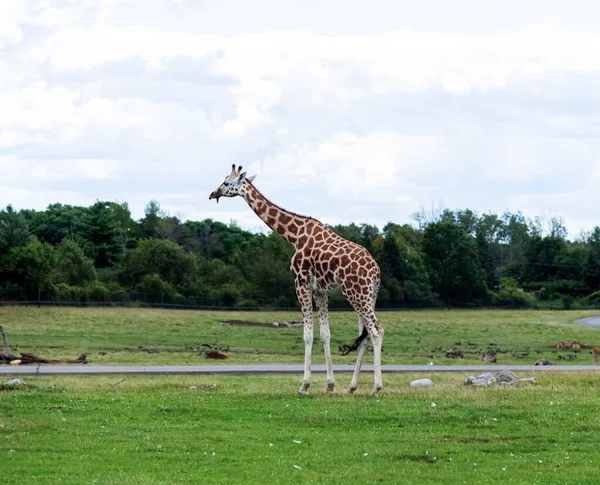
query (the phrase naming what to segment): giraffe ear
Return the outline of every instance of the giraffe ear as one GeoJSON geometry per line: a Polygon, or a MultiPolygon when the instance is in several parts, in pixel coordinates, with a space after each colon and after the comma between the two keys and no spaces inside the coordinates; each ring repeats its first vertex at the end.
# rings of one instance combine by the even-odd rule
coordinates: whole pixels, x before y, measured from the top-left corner
{"type": "Polygon", "coordinates": [[[253,182],[255,180],[256,176],[257,175],[252,175],[254,176],[247,177],[247,179],[249,182],[253,182]]]}

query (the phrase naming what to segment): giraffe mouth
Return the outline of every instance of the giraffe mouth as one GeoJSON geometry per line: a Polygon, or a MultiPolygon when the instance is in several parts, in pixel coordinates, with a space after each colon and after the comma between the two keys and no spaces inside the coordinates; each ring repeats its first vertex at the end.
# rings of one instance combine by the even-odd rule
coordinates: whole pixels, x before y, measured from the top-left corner
{"type": "Polygon", "coordinates": [[[209,200],[216,199],[217,203],[218,203],[220,198],[222,195],[220,191],[220,190],[217,189],[217,190],[211,193],[209,197],[209,200]]]}

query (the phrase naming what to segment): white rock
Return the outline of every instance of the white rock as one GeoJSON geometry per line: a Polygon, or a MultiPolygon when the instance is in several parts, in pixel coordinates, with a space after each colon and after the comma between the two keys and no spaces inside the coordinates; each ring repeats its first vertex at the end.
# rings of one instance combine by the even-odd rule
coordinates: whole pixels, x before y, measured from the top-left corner
{"type": "Polygon", "coordinates": [[[432,381],[427,378],[423,378],[425,379],[420,379],[412,381],[410,384],[411,387],[416,388],[427,387],[431,387],[432,385],[432,381]]]}
{"type": "Polygon", "coordinates": [[[21,379],[17,378],[18,379],[13,379],[4,383],[4,385],[27,385],[26,382],[21,379]]]}
{"type": "Polygon", "coordinates": [[[465,385],[484,386],[488,386],[497,381],[496,377],[490,373],[486,373],[476,377],[470,376],[466,379],[464,383],[465,385]]]}

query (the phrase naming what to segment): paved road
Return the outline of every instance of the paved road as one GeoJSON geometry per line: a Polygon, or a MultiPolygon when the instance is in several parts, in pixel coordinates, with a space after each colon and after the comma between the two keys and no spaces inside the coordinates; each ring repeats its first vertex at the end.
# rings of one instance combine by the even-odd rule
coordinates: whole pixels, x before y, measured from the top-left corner
{"type": "MultiPolygon", "coordinates": [[[[17,375],[94,374],[139,374],[143,375],[229,374],[303,374],[303,365],[274,365],[214,365],[166,366],[106,366],[78,365],[4,366],[0,367],[0,375],[17,375]]],[[[466,366],[456,365],[450,366],[384,365],[382,371],[388,373],[397,373],[418,372],[422,373],[441,372],[464,372],[468,373],[483,372],[505,369],[516,371],[600,371],[600,365],[558,365],[554,366],[510,365],[503,366],[493,365],[484,365],[466,366]]],[[[333,365],[336,373],[353,371],[353,365],[333,365]]],[[[314,373],[325,373],[325,365],[316,365],[312,367],[314,373]]],[[[372,365],[364,365],[362,369],[363,373],[374,371],[372,365]]]]}
{"type": "MultiPolygon", "coordinates": [[[[109,366],[80,365],[0,366],[0,375],[33,375],[40,374],[48,375],[63,374],[139,374],[143,375],[229,374],[303,374],[304,365],[282,365],[278,364],[266,365],[226,365],[154,366],[123,366],[119,365],[109,366]]],[[[560,365],[554,366],[510,365],[504,366],[490,365],[458,366],[383,365],[382,371],[388,373],[427,372],[462,372],[471,373],[507,369],[514,371],[600,371],[600,365],[560,365]]],[[[575,321],[578,325],[600,327],[600,317],[593,317],[575,321]]],[[[353,365],[333,365],[336,373],[353,371],[353,365]]],[[[313,373],[326,373],[324,365],[313,365],[313,373]]],[[[362,372],[373,372],[373,365],[363,365],[362,372]]]]}
{"type": "Polygon", "coordinates": [[[592,317],[583,319],[581,319],[574,322],[579,325],[592,327],[596,327],[600,328],[600,316],[596,317],[592,317]]]}

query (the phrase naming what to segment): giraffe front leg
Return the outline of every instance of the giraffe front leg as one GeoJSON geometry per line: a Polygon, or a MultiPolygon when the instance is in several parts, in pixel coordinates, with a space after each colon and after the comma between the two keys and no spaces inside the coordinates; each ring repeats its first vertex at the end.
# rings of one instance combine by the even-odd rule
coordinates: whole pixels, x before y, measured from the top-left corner
{"type": "Polygon", "coordinates": [[[313,317],[311,291],[307,285],[297,285],[297,293],[303,316],[304,330],[305,354],[305,360],[304,375],[301,388],[298,393],[306,395],[310,386],[311,372],[311,364],[313,340],[313,317]]]}
{"type": "Polygon", "coordinates": [[[326,392],[331,393],[334,391],[335,385],[335,380],[334,376],[330,345],[330,338],[331,340],[328,318],[328,300],[326,294],[315,295],[315,301],[319,312],[320,332],[321,340],[323,344],[326,364],[327,382],[326,392]]]}

